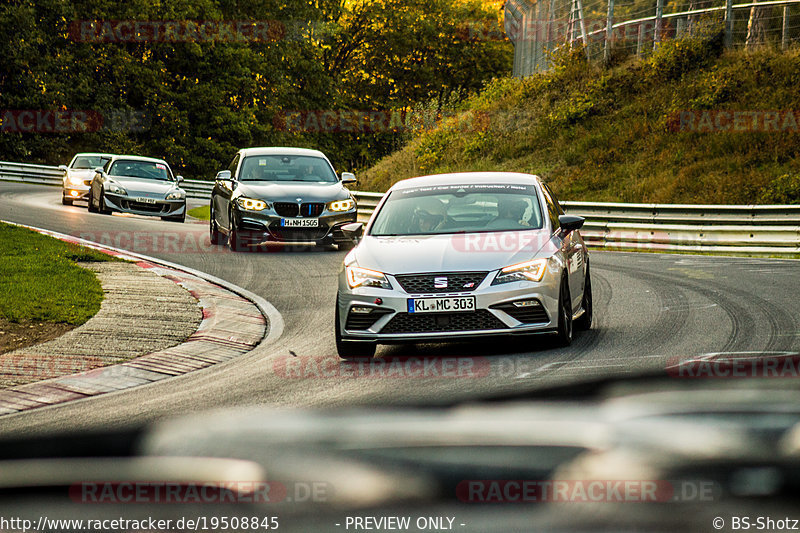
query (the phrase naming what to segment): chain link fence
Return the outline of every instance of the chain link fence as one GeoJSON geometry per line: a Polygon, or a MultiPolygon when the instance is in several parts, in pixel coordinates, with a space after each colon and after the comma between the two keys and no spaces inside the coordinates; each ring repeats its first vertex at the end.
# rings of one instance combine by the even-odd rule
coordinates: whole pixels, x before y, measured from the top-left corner
{"type": "Polygon", "coordinates": [[[662,41],[687,37],[698,33],[710,25],[718,24],[725,31],[725,46],[731,48],[772,46],[785,49],[800,42],[800,0],[770,0],[759,2],[736,3],[729,0],[505,0],[505,31],[515,48],[514,76],[526,76],[549,68],[549,52],[561,45],[584,45],[589,60],[607,60],[618,54],[643,56],[649,53],[662,41]]]}

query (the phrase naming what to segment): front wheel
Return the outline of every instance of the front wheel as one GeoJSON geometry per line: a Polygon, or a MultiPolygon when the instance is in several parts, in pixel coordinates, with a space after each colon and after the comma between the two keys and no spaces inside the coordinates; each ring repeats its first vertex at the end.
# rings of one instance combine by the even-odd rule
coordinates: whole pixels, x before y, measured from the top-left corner
{"type": "Polygon", "coordinates": [[[94,199],[93,192],[90,190],[88,198],[88,211],[92,213],[97,213],[98,211],[97,207],[94,206],[94,199]]]}
{"type": "Polygon", "coordinates": [[[581,330],[588,330],[591,328],[593,317],[593,310],[591,280],[588,266],[587,265],[586,273],[586,277],[582,302],[582,308],[584,312],[575,322],[575,327],[581,330]]]}
{"type": "Polygon", "coordinates": [[[66,205],[69,206],[73,205],[73,200],[64,196],[62,196],[62,205],[66,205]]]}
{"type": "Polygon", "coordinates": [[[239,230],[236,228],[234,220],[232,214],[229,218],[230,222],[230,229],[228,235],[228,245],[231,250],[235,252],[242,252],[247,250],[247,248],[244,244],[239,234],[239,230]]]}
{"type": "Polygon", "coordinates": [[[219,230],[216,220],[213,205],[213,201],[210,210],[210,218],[209,222],[210,238],[210,243],[213,245],[218,245],[222,243],[222,235],[219,230]]]}
{"type": "Polygon", "coordinates": [[[569,346],[572,341],[573,326],[572,315],[572,311],[568,281],[565,275],[561,282],[558,311],[559,316],[558,318],[557,341],[560,346],[569,346]]]}
{"type": "Polygon", "coordinates": [[[105,193],[101,192],[99,200],[99,204],[98,209],[99,213],[106,215],[110,215],[112,214],[112,210],[106,207],[105,203],[104,194],[105,193]]]}
{"type": "Polygon", "coordinates": [[[345,360],[363,358],[370,358],[374,357],[376,349],[376,343],[347,341],[342,339],[340,324],[339,301],[339,295],[337,294],[336,302],[335,321],[335,337],[337,352],[340,358],[345,360]]]}
{"type": "Polygon", "coordinates": [[[169,221],[173,222],[184,223],[185,221],[185,215],[178,215],[180,216],[170,217],[160,217],[165,221],[169,221]]]}

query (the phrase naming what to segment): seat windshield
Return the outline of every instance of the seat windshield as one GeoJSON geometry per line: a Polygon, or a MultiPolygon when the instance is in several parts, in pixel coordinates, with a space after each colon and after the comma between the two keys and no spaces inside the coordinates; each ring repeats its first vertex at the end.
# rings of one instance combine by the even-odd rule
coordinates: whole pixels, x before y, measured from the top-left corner
{"type": "Polygon", "coordinates": [[[378,213],[370,234],[376,236],[422,235],[460,233],[516,231],[542,228],[542,216],[536,188],[532,185],[496,184],[472,184],[423,187],[393,191],[378,213]]]}

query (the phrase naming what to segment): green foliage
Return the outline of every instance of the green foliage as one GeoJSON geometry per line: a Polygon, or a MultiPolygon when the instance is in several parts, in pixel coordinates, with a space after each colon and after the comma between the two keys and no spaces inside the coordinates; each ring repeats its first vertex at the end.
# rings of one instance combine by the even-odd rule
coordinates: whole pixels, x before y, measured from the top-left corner
{"type": "Polygon", "coordinates": [[[279,126],[281,113],[293,110],[409,110],[418,102],[435,100],[440,104],[479,90],[486,80],[510,73],[512,48],[508,41],[491,37],[503,34],[498,13],[475,0],[318,0],[311,2],[279,2],[275,0],[180,0],[175,2],[83,0],[14,0],[0,5],[0,38],[4,44],[0,59],[0,110],[86,110],[145,113],[150,122],[144,130],[38,134],[6,132],[0,135],[0,160],[61,164],[78,151],[106,151],[163,157],[184,177],[210,179],[241,147],[263,145],[292,145],[318,148],[328,153],[339,170],[363,167],[395,149],[408,139],[406,132],[289,132],[279,126]],[[80,42],[71,37],[72,24],[89,21],[278,21],[285,32],[279,39],[263,42],[80,42]]]}
{"type": "Polygon", "coordinates": [[[406,147],[380,161],[359,178],[363,190],[384,190],[398,180],[423,173],[490,170],[528,172],[544,176],[562,198],[572,200],[679,203],[797,203],[800,168],[800,145],[797,132],[681,131],[676,122],[682,111],[725,110],[800,110],[800,50],[781,51],[773,49],[719,53],[719,35],[709,32],[698,37],[666,43],[652,56],[642,60],[632,59],[610,68],[589,64],[580,50],[557,50],[552,57],[553,69],[524,79],[496,78],[454,112],[462,125],[470,123],[464,118],[477,113],[481,118],[474,127],[453,128],[451,122],[414,136],[406,147]]]}
{"type": "Polygon", "coordinates": [[[27,321],[43,321],[82,324],[97,312],[103,299],[102,288],[94,273],[78,266],[75,261],[104,261],[113,260],[110,256],[85,248],[66,243],[34,232],[27,229],[0,223],[0,316],[12,322],[27,321]]]}

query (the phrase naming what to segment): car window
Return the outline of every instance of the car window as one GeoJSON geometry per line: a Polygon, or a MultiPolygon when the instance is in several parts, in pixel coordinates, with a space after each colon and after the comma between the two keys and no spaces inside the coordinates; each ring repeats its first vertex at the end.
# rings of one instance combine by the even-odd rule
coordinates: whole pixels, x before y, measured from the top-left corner
{"type": "Polygon", "coordinates": [[[552,196],[551,192],[547,186],[543,184],[542,189],[545,198],[545,202],[547,206],[548,216],[551,222],[552,229],[555,231],[556,229],[560,228],[559,215],[559,211],[556,203],[552,196]]]}
{"type": "Polygon", "coordinates": [[[416,235],[526,230],[542,228],[542,218],[535,187],[530,185],[498,184],[471,184],[403,189],[392,192],[377,215],[371,230],[371,235],[416,235]]]}
{"type": "Polygon", "coordinates": [[[228,168],[231,174],[231,178],[236,176],[236,170],[239,162],[240,156],[241,155],[237,153],[236,155],[231,162],[228,168]]]}
{"type": "Polygon", "coordinates": [[[338,183],[338,178],[328,162],[323,158],[307,156],[271,155],[247,156],[243,161],[239,179],[243,181],[291,181],[329,183],[338,183]]]}
{"type": "Polygon", "coordinates": [[[110,159],[109,157],[95,156],[79,156],[72,162],[71,168],[76,169],[94,169],[100,167],[104,167],[105,165],[110,159]]]}
{"type": "Polygon", "coordinates": [[[129,160],[118,160],[113,163],[108,171],[109,175],[141,178],[165,181],[169,181],[172,179],[170,174],[166,165],[162,163],[145,161],[129,160]]]}

